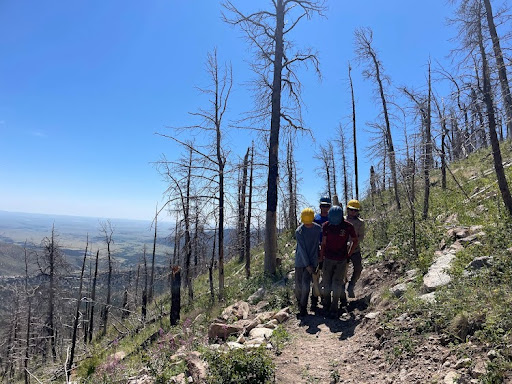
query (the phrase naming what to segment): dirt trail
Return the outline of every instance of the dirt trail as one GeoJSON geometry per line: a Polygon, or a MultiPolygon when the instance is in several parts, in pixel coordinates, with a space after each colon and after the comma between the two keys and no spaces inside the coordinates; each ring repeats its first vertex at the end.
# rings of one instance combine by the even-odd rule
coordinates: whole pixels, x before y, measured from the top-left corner
{"type": "MultiPolygon", "coordinates": [[[[361,282],[356,289],[356,300],[352,300],[339,319],[329,319],[317,313],[311,313],[302,319],[291,318],[285,325],[292,339],[283,349],[281,354],[275,358],[276,370],[276,382],[281,384],[316,383],[444,383],[444,379],[455,363],[451,357],[449,350],[440,344],[438,339],[433,336],[424,342],[413,345],[407,353],[393,354],[394,343],[401,343],[396,337],[376,337],[379,326],[374,316],[380,316],[377,312],[384,309],[377,304],[378,300],[371,300],[375,304],[369,305],[369,293],[372,292],[374,298],[395,282],[398,273],[387,266],[381,265],[363,273],[361,282]],[[359,288],[364,284],[365,290],[359,288]]],[[[404,315],[403,324],[405,334],[414,334],[414,329],[407,330],[407,321],[404,315]]]]}

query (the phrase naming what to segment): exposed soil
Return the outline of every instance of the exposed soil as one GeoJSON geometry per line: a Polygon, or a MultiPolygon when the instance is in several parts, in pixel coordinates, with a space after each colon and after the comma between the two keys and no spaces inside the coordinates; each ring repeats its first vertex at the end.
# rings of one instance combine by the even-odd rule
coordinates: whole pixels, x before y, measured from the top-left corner
{"type": "Polygon", "coordinates": [[[463,367],[456,367],[460,363],[447,346],[443,346],[439,337],[435,335],[428,337],[415,337],[414,329],[407,328],[408,319],[406,314],[399,316],[397,329],[393,332],[379,328],[378,319],[386,305],[385,300],[380,300],[381,293],[387,288],[395,284],[402,271],[399,265],[387,262],[365,270],[356,288],[356,299],[351,300],[338,319],[329,319],[317,313],[312,313],[301,319],[291,319],[285,324],[292,339],[275,359],[277,383],[360,383],[455,383],[450,377],[459,377],[459,383],[466,383],[476,382],[463,367]]]}

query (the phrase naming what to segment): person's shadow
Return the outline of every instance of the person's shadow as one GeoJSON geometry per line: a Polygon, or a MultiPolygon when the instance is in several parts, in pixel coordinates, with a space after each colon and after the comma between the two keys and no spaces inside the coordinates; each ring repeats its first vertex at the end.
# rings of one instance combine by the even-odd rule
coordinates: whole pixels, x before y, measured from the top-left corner
{"type": "Polygon", "coordinates": [[[339,340],[345,340],[353,336],[356,327],[361,321],[361,316],[357,320],[355,314],[356,311],[363,312],[368,308],[368,301],[364,298],[356,300],[350,301],[347,306],[342,308],[340,311],[340,317],[336,318],[329,318],[323,315],[320,309],[316,310],[314,314],[309,314],[301,319],[300,326],[307,326],[306,332],[310,334],[316,334],[320,331],[319,324],[325,324],[332,333],[340,333],[339,340]]]}

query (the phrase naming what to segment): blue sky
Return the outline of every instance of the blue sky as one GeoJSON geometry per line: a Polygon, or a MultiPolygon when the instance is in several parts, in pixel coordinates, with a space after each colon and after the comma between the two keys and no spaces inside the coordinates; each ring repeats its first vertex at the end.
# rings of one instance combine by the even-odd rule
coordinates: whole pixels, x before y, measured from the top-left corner
{"type": "MultiPolygon", "coordinates": [[[[251,108],[251,98],[244,84],[252,78],[248,63],[253,58],[240,30],[223,23],[220,18],[221,2],[212,0],[98,1],[21,1],[7,0],[0,3],[0,210],[115,218],[151,219],[156,204],[162,205],[162,192],[167,188],[151,163],[158,160],[163,152],[169,159],[176,158],[179,148],[154,132],[166,133],[165,127],[192,124],[188,112],[207,105],[196,88],[208,85],[205,68],[206,54],[217,46],[220,62],[229,61],[233,64],[234,87],[226,118],[234,120],[251,108]]],[[[427,59],[444,61],[453,45],[447,41],[456,35],[445,23],[452,10],[444,1],[377,0],[355,1],[329,0],[326,17],[303,21],[292,37],[298,47],[310,46],[318,50],[323,78],[320,82],[312,72],[303,71],[304,118],[314,137],[300,136],[295,152],[303,181],[298,189],[314,207],[324,184],[315,171],[321,165],[313,157],[319,145],[333,137],[339,123],[348,124],[351,105],[347,79],[347,63],[354,60],[354,28],[365,26],[373,28],[375,47],[394,86],[424,87],[427,59]]],[[[361,68],[354,64],[353,75],[358,112],[361,189],[366,185],[371,160],[365,152],[369,137],[364,122],[374,121],[378,113],[373,96],[373,85],[361,78],[361,68]]],[[[229,131],[227,138],[233,160],[242,155],[253,138],[249,132],[229,131]]],[[[235,4],[247,5],[255,2],[235,0],[235,4]]],[[[261,0],[257,3],[264,5],[270,2],[261,0]]]]}

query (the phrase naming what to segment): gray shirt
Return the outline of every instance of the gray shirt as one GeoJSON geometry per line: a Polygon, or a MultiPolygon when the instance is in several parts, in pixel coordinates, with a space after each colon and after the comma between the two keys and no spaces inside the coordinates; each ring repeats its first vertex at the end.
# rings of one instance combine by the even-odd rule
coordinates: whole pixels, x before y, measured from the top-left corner
{"type": "Polygon", "coordinates": [[[319,247],[318,240],[322,230],[319,224],[313,223],[312,227],[308,229],[303,223],[296,229],[296,237],[297,243],[295,257],[295,267],[306,267],[311,266],[312,268],[316,268],[318,261],[318,251],[319,247]]]}

